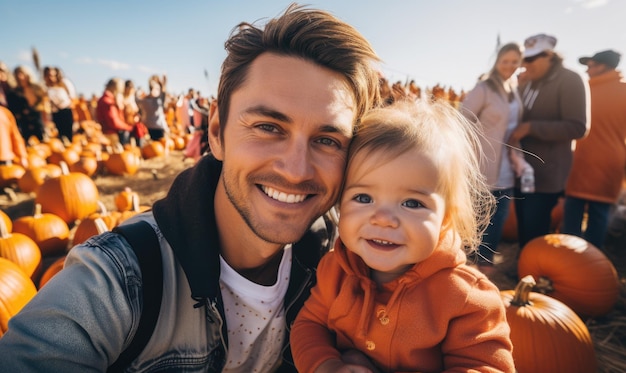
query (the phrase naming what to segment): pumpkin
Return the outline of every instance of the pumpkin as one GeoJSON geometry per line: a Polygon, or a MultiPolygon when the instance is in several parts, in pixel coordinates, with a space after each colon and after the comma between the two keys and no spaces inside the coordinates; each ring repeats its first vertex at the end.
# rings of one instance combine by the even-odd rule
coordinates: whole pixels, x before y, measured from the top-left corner
{"type": "Polygon", "coordinates": [[[137,144],[137,140],[133,137],[130,138],[130,143],[125,144],[123,147],[124,150],[133,152],[136,155],[140,158],[142,158],[142,150],[137,144]]]}
{"type": "Polygon", "coordinates": [[[40,289],[56,274],[63,269],[66,257],[67,256],[61,256],[49,265],[44,272],[39,280],[38,285],[38,289],[40,289]]]}
{"type": "Polygon", "coordinates": [[[166,149],[164,145],[159,141],[150,141],[141,148],[142,158],[148,159],[162,156],[166,155],[166,149]]]}
{"type": "Polygon", "coordinates": [[[25,172],[25,168],[15,163],[5,164],[0,165],[0,188],[8,187],[17,184],[18,180],[23,176],[25,172]]]}
{"type": "Polygon", "coordinates": [[[150,209],[150,206],[143,206],[139,204],[139,196],[135,193],[131,195],[132,207],[128,210],[123,211],[118,221],[118,225],[119,224],[135,215],[146,211],[150,209]]]}
{"type": "Polygon", "coordinates": [[[62,151],[53,151],[51,155],[48,158],[48,163],[59,165],[64,162],[69,166],[73,165],[80,160],[80,155],[75,149],[71,148],[67,148],[62,151]]]}
{"type": "Polygon", "coordinates": [[[84,174],[88,176],[93,176],[97,172],[99,165],[98,159],[92,155],[87,155],[83,156],[80,156],[78,161],[70,165],[69,168],[71,172],[79,172],[84,174]]]}
{"type": "Polygon", "coordinates": [[[27,150],[28,167],[26,168],[41,167],[47,164],[46,157],[47,159],[47,155],[45,156],[39,154],[35,152],[28,152],[27,150]]]}
{"type": "MultiPolygon", "coordinates": [[[[100,211],[92,214],[85,218],[80,220],[76,227],[74,234],[74,236],[78,230],[80,236],[84,237],[85,239],[90,237],[93,235],[101,233],[105,231],[112,230],[118,223],[121,216],[121,212],[115,211],[109,212],[104,204],[98,200],[98,204],[100,211]],[[106,225],[107,229],[99,233],[94,220],[99,219],[106,225]]],[[[73,245],[78,244],[75,242],[76,238],[74,238],[73,245]]]]}
{"type": "Polygon", "coordinates": [[[552,373],[557,372],[580,373],[592,373],[597,371],[597,365],[592,338],[584,322],[568,307],[563,303],[551,297],[538,293],[530,292],[535,282],[531,275],[522,278],[514,290],[505,290],[500,293],[506,309],[507,320],[511,330],[510,335],[513,346],[513,356],[517,373],[552,373]]]}
{"type": "Polygon", "coordinates": [[[132,188],[126,187],[116,195],[114,200],[117,210],[121,212],[128,211],[133,209],[133,196],[135,196],[138,200],[138,196],[136,192],[132,191],[132,188]]]}
{"type": "Polygon", "coordinates": [[[37,144],[32,146],[27,147],[27,151],[29,163],[29,165],[39,164],[43,163],[47,163],[46,159],[51,155],[51,150],[47,145],[41,144],[37,144]]]}
{"type": "Polygon", "coordinates": [[[166,152],[166,154],[169,154],[169,152],[175,149],[175,145],[174,141],[171,137],[167,136],[165,136],[161,138],[158,141],[162,143],[166,152]]]}
{"type": "Polygon", "coordinates": [[[46,178],[50,177],[50,172],[49,168],[42,166],[36,167],[31,167],[27,169],[22,177],[18,180],[17,184],[21,191],[25,193],[32,193],[37,191],[39,187],[43,184],[46,178]]]}
{"type": "Polygon", "coordinates": [[[537,279],[536,291],[546,294],[566,304],[582,317],[597,316],[603,315],[611,311],[616,303],[619,295],[620,286],[616,270],[610,260],[598,249],[590,243],[579,237],[565,234],[550,234],[532,239],[522,250],[518,262],[518,273],[520,277],[531,275],[537,279]]]}
{"type": "Polygon", "coordinates": [[[69,240],[69,228],[66,222],[56,215],[48,213],[41,213],[41,204],[36,204],[33,216],[24,216],[16,219],[13,223],[13,233],[21,233],[31,238],[39,247],[43,256],[56,255],[66,251],[69,240]]]}
{"type": "Polygon", "coordinates": [[[186,146],[186,142],[185,137],[178,135],[173,137],[172,138],[172,139],[174,143],[174,150],[176,150],[180,151],[184,150],[186,146]]]}
{"type": "Polygon", "coordinates": [[[33,276],[40,265],[41,259],[41,253],[39,248],[35,242],[32,239],[25,235],[20,233],[10,233],[3,219],[0,219],[0,257],[7,259],[17,264],[27,276],[33,276]]]}
{"type": "Polygon", "coordinates": [[[20,267],[11,261],[4,258],[0,258],[0,337],[8,330],[8,323],[11,317],[17,314],[37,293],[37,289],[32,281],[20,268],[20,267]]]}
{"type": "Polygon", "coordinates": [[[138,170],[141,162],[141,158],[137,154],[131,150],[126,150],[122,147],[121,149],[116,149],[116,151],[110,154],[108,159],[106,160],[105,165],[106,168],[111,174],[123,176],[124,175],[134,175],[138,170]]]}
{"type": "Polygon", "coordinates": [[[44,141],[44,145],[45,144],[49,147],[50,151],[50,153],[55,153],[53,152],[59,153],[63,152],[65,149],[65,144],[64,144],[62,139],[54,137],[52,137],[44,141]]]}
{"type": "Polygon", "coordinates": [[[83,220],[78,224],[76,228],[73,236],[72,245],[76,245],[80,244],[84,242],[93,236],[106,232],[110,230],[106,223],[105,223],[101,217],[97,217],[93,219],[87,219],[83,220]]]}
{"type": "Polygon", "coordinates": [[[12,232],[12,225],[13,223],[11,219],[4,211],[0,210],[0,219],[4,221],[6,228],[8,232],[12,232]]]}
{"type": "Polygon", "coordinates": [[[67,224],[72,224],[75,220],[84,218],[97,211],[98,207],[99,193],[95,182],[87,175],[77,172],[69,172],[66,164],[62,163],[63,174],[58,177],[48,179],[39,187],[35,202],[41,204],[43,212],[47,212],[60,216],[67,224]]]}

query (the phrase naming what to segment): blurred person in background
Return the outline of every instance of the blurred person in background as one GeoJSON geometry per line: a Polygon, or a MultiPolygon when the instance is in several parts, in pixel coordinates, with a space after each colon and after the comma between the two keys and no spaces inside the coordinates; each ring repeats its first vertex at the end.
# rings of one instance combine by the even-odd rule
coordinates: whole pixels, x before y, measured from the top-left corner
{"type": "Polygon", "coordinates": [[[504,44],[499,50],[495,61],[490,71],[482,76],[480,80],[472,90],[468,92],[464,100],[461,104],[461,110],[465,116],[482,129],[481,144],[484,155],[481,159],[481,171],[486,178],[492,193],[497,201],[496,209],[484,234],[478,251],[476,261],[480,270],[488,275],[493,269],[493,259],[502,235],[503,226],[508,215],[510,200],[513,195],[516,175],[510,156],[511,148],[506,143],[513,130],[518,124],[522,115],[522,102],[517,90],[517,83],[515,73],[521,65],[522,50],[519,44],[515,43],[504,44]]]}
{"type": "Polygon", "coordinates": [[[101,125],[103,134],[108,138],[112,145],[119,143],[123,145],[129,143],[130,136],[133,126],[124,120],[124,114],[120,106],[122,93],[124,89],[124,81],[116,77],[109,80],[106,85],[103,94],[97,103],[96,118],[101,125]]]}
{"type": "Polygon", "coordinates": [[[9,165],[18,159],[21,166],[26,167],[28,166],[28,159],[24,140],[19,131],[15,118],[9,109],[3,106],[0,106],[0,165],[9,165]]]}
{"type": "Polygon", "coordinates": [[[124,83],[124,89],[122,102],[125,121],[134,127],[131,131],[130,137],[135,139],[136,142],[140,147],[144,145],[145,141],[145,137],[147,134],[147,130],[145,126],[141,121],[140,111],[135,99],[136,91],[135,85],[132,80],[126,80],[124,83]]]}
{"type": "Polygon", "coordinates": [[[31,70],[27,66],[21,65],[15,68],[13,72],[16,81],[16,85],[9,92],[7,99],[8,106],[15,117],[19,129],[24,139],[28,142],[31,137],[35,137],[39,141],[43,141],[45,132],[44,123],[44,119],[47,115],[46,110],[46,103],[47,99],[46,90],[36,80],[31,70]]]}
{"type": "Polygon", "coordinates": [[[72,108],[73,104],[69,89],[59,77],[59,70],[55,67],[46,66],[43,70],[44,81],[47,88],[47,92],[52,118],[58,132],[59,139],[65,137],[71,142],[73,137],[73,126],[74,120],[72,108]]]}
{"type": "Polygon", "coordinates": [[[164,137],[170,131],[165,117],[166,95],[166,86],[167,78],[165,74],[161,77],[154,75],[150,77],[148,82],[149,92],[146,94],[139,93],[136,99],[139,106],[142,118],[142,122],[146,125],[151,139],[158,140],[164,137]]]}
{"type": "Polygon", "coordinates": [[[587,137],[576,142],[572,170],[566,185],[562,232],[582,237],[599,248],[603,247],[608,227],[610,210],[620,195],[626,164],[626,83],[621,72],[616,69],[620,61],[621,54],[613,50],[605,50],[595,54],[591,57],[580,57],[579,62],[587,67],[591,99],[591,128],[587,137]],[[585,211],[587,213],[586,228],[583,233],[583,223],[585,211]]]}
{"type": "Polygon", "coordinates": [[[534,170],[534,192],[523,193],[518,184],[514,191],[519,243],[520,250],[532,239],[551,232],[551,213],[559,198],[563,196],[573,157],[572,142],[585,136],[589,127],[589,110],[588,87],[579,74],[563,66],[563,59],[554,49],[558,40],[552,35],[538,34],[525,39],[522,65],[525,69],[524,82],[520,87],[524,112],[521,122],[513,131],[507,143],[525,150],[524,157],[534,170]]]}
{"type": "Polygon", "coordinates": [[[14,84],[14,80],[12,74],[7,66],[4,62],[0,61],[0,106],[8,107],[7,96],[9,91],[14,84]]]}

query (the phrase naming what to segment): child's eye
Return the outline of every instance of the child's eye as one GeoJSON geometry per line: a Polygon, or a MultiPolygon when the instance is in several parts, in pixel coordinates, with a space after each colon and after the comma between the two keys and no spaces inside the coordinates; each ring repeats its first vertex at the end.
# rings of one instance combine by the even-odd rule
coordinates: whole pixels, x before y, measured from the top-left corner
{"type": "Polygon", "coordinates": [[[412,199],[405,201],[402,205],[409,208],[417,208],[424,207],[424,206],[420,201],[412,199]]]}
{"type": "Polygon", "coordinates": [[[352,199],[355,200],[356,202],[363,203],[371,203],[372,200],[370,196],[366,194],[358,194],[352,199]]]}

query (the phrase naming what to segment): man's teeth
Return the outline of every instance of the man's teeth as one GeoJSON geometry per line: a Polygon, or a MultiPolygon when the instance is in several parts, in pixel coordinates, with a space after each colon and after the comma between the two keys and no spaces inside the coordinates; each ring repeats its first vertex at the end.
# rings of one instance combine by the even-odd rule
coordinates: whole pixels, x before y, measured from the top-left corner
{"type": "Polygon", "coordinates": [[[283,192],[278,191],[270,187],[262,186],[262,190],[270,197],[281,202],[288,203],[297,203],[301,202],[305,200],[307,195],[305,194],[287,194],[283,192]]]}
{"type": "Polygon", "coordinates": [[[392,245],[393,243],[393,242],[381,240],[376,239],[372,239],[372,241],[378,244],[385,245],[392,245]]]}

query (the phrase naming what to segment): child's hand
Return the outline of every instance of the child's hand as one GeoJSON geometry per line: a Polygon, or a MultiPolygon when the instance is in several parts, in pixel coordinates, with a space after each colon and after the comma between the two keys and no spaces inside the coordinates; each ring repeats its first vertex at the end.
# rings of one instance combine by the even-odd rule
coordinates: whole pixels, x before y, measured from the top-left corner
{"type": "Polygon", "coordinates": [[[361,365],[345,364],[340,360],[336,359],[332,359],[324,362],[316,369],[315,373],[376,373],[369,369],[361,365]]]}

